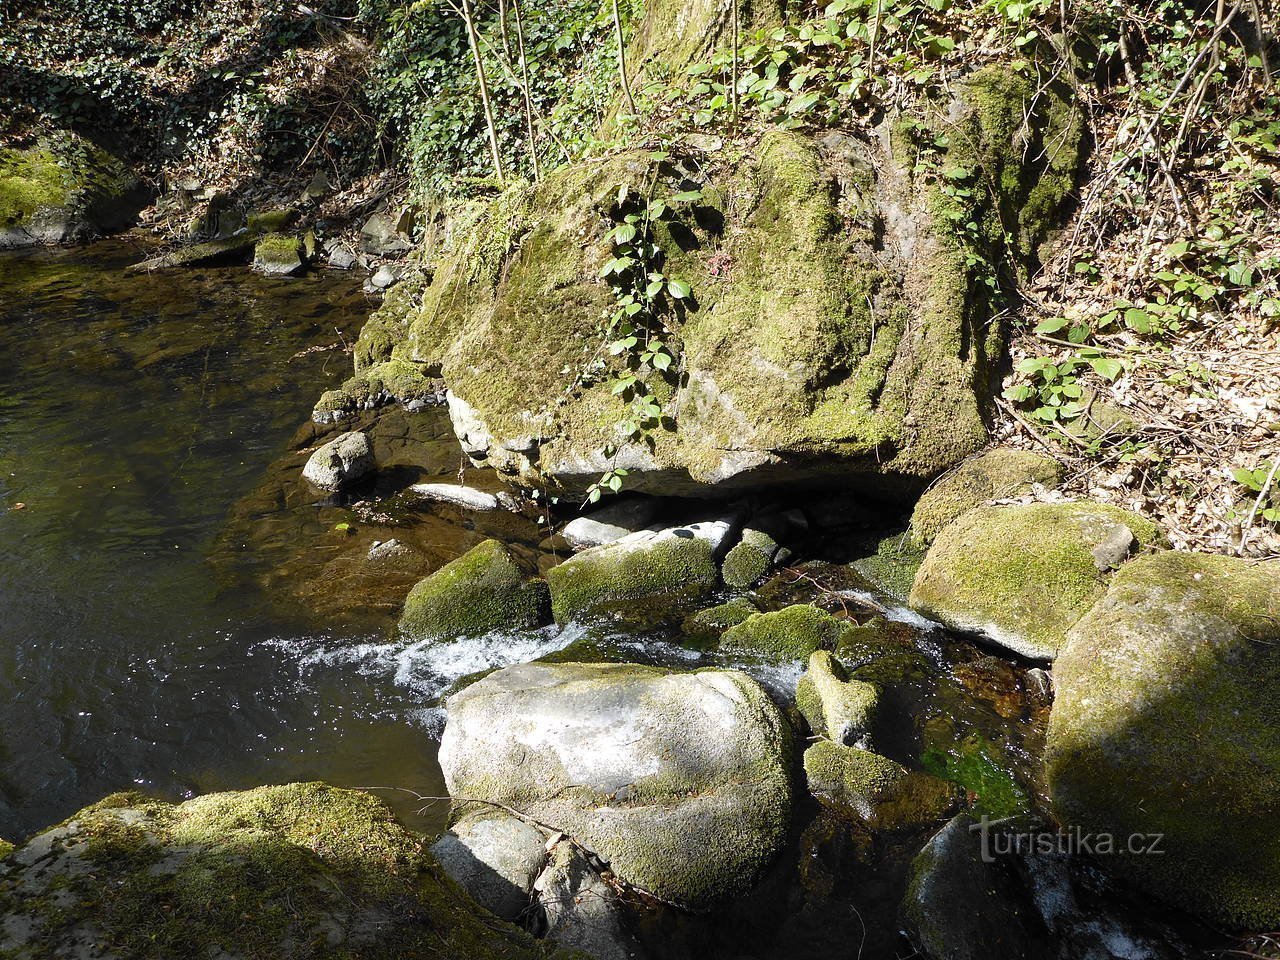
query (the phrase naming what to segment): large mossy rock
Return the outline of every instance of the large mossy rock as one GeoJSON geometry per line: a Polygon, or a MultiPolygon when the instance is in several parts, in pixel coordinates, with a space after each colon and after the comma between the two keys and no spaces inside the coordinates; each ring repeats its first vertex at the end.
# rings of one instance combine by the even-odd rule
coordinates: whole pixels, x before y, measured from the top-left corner
{"type": "Polygon", "coordinates": [[[45,137],[28,149],[0,149],[0,249],[77,241],[130,226],[149,197],[149,190],[127,165],[94,143],[69,133],[59,133],[45,137]]]}
{"type": "Polygon", "coordinates": [[[914,607],[956,629],[979,634],[1025,657],[1053,659],[1068,630],[1104,593],[1111,571],[1137,550],[1159,540],[1157,528],[1147,519],[1113,506],[1081,502],[986,507],[973,510],[941,530],[916,575],[909,602],[914,607]]]}
{"type": "Polygon", "coordinates": [[[433,282],[403,289],[370,321],[355,351],[358,366],[400,358],[447,382],[455,430],[469,455],[513,479],[579,493],[608,469],[625,469],[632,491],[693,494],[765,485],[853,479],[905,495],[985,444],[987,400],[1003,336],[990,288],[972,273],[978,260],[952,225],[959,219],[992,236],[992,258],[1010,235],[1017,263],[1030,265],[1072,188],[1081,157],[1081,117],[1057,87],[1044,88],[992,68],[969,78],[952,113],[950,162],[998,188],[1000,209],[984,200],[962,211],[933,184],[913,181],[910,168],[917,151],[909,132],[874,140],[770,130],[757,144],[660,162],[642,150],[566,165],[534,185],[520,183],[454,221],[446,246],[434,251],[433,282]],[[612,373],[591,365],[602,353],[597,321],[617,305],[601,269],[614,255],[608,235],[629,204],[686,190],[697,181],[703,193],[677,224],[661,224],[657,237],[667,275],[687,281],[693,292],[670,319],[682,374],[667,381],[655,376],[654,390],[670,426],[630,440],[628,400],[611,391],[612,373]]]}
{"type": "Polygon", "coordinates": [[[497,540],[486,540],[416,584],[406,598],[399,624],[399,633],[406,638],[445,640],[478,635],[498,630],[517,630],[537,626],[541,623],[548,604],[547,585],[541,580],[527,580],[507,548],[497,540]]]}
{"type": "Polygon", "coordinates": [[[1107,857],[1105,861],[1144,889],[1186,910],[1235,928],[1274,929],[1280,925],[1280,656],[1280,569],[1226,557],[1164,552],[1132,561],[1118,572],[1105,596],[1072,629],[1055,667],[1056,698],[1050,718],[1046,756],[1048,783],[1055,812],[1063,821],[1095,834],[1107,832],[1124,843],[1131,834],[1163,834],[1162,855],[1107,857]]]}
{"type": "Polygon", "coordinates": [[[177,957],[217,957],[223,960],[395,960],[408,956],[445,960],[480,960],[492,957],[531,958],[550,956],[550,948],[477,909],[426,853],[422,838],[397,824],[385,804],[367,794],[310,783],[207,795],[174,806],[132,794],[114,795],[31,840],[0,864],[0,939],[5,957],[18,960],[76,957],[85,960],[172,960],[177,957]]]}
{"type": "Polygon", "coordinates": [[[1027,451],[1010,448],[995,448],[965,462],[932,486],[918,501],[911,517],[911,534],[916,543],[925,546],[929,545],[946,525],[972,509],[992,501],[1028,493],[1036,483],[1052,487],[1062,479],[1062,466],[1056,460],[1027,451]]]}
{"type": "Polygon", "coordinates": [[[852,622],[839,618],[811,604],[794,604],[777,611],[753,614],[727,630],[721,635],[720,648],[725,651],[776,661],[806,660],[817,650],[834,650],[856,627],[852,622]]]}
{"type": "Polygon", "coordinates": [[[733,519],[721,518],[676,527],[645,529],[579,553],[547,572],[555,620],[562,624],[578,618],[609,613],[625,613],[636,604],[657,602],[675,607],[707,598],[719,582],[717,559],[734,527],[733,519]]]}
{"type": "Polygon", "coordinates": [[[790,729],[761,686],[736,670],[676,673],[634,664],[532,663],[501,669],[451,697],[439,758],[451,796],[504,804],[570,836],[600,856],[620,879],[668,901],[698,910],[748,890],[783,844],[791,816],[790,729]]]}
{"type": "Polygon", "coordinates": [[[803,764],[810,792],[823,804],[840,813],[863,821],[873,828],[889,830],[911,828],[938,822],[953,812],[958,802],[958,792],[952,784],[923,772],[907,770],[892,760],[870,751],[842,745],[829,740],[820,740],[804,751],[803,764]]]}

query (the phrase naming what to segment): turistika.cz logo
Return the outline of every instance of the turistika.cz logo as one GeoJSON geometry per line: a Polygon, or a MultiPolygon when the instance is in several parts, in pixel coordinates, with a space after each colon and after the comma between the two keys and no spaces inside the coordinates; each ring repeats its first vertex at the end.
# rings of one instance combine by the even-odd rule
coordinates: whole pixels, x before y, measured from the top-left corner
{"type": "Polygon", "coordinates": [[[979,833],[981,840],[981,859],[988,864],[1003,856],[1045,855],[1132,856],[1159,856],[1165,854],[1163,833],[1134,833],[1126,835],[1103,832],[1090,832],[1074,827],[1057,830],[1017,829],[1015,820],[1009,818],[994,820],[984,816],[980,820],[970,825],[969,831],[979,833]]]}

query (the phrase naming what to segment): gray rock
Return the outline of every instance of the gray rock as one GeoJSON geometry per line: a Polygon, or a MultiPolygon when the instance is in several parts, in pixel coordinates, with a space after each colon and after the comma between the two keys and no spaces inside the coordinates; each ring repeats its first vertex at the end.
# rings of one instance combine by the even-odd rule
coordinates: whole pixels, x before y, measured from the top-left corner
{"type": "Polygon", "coordinates": [[[447,873],[481,905],[497,916],[513,922],[528,915],[535,883],[547,862],[546,836],[537,828],[501,811],[493,810],[470,815],[452,826],[430,849],[447,873]]]}
{"type": "Polygon", "coordinates": [[[396,223],[388,213],[380,211],[372,215],[361,228],[361,246],[364,251],[374,256],[392,256],[405,253],[412,249],[412,242],[398,231],[396,223]]]}
{"type": "Polygon", "coordinates": [[[579,551],[609,543],[645,528],[651,523],[657,513],[658,505],[655,500],[648,498],[627,498],[609,504],[577,518],[566,524],[561,533],[572,549],[579,551]]]}
{"type": "Polygon", "coordinates": [[[915,859],[902,911],[908,935],[920,954],[929,960],[1023,960],[1051,956],[1046,944],[1035,933],[1033,912],[1018,896],[1011,879],[997,866],[983,861],[980,835],[972,829],[976,822],[967,814],[959,814],[937,833],[915,859]]]}
{"type": "Polygon", "coordinates": [[[412,484],[408,489],[411,494],[430,501],[449,503],[472,510],[485,512],[497,510],[501,505],[497,495],[461,484],[435,483],[412,484]]]}
{"type": "Polygon", "coordinates": [[[441,741],[440,762],[451,795],[505,804],[559,829],[600,856],[620,879],[676,904],[699,910],[749,889],[783,843],[791,813],[790,731],[780,712],[754,680],[736,671],[677,673],[635,664],[528,663],[499,670],[450,697],[448,721],[441,741]]]}
{"type": "Polygon", "coordinates": [[[328,264],[331,268],[341,270],[349,270],[359,262],[357,255],[348,245],[336,239],[332,239],[324,241],[323,248],[328,264]]]}
{"type": "Polygon", "coordinates": [[[364,284],[364,292],[371,293],[385,290],[399,281],[405,273],[404,266],[397,264],[383,264],[364,284]]]}
{"type": "Polygon", "coordinates": [[[418,553],[413,548],[394,538],[389,540],[376,542],[372,545],[367,555],[367,560],[372,563],[391,565],[402,563],[415,557],[418,553]]]}
{"type": "Polygon", "coordinates": [[[546,937],[565,947],[582,951],[596,960],[628,960],[639,956],[637,947],[622,927],[623,905],[615,889],[601,878],[582,851],[570,841],[560,841],[552,850],[550,863],[534,885],[546,922],[546,937]]]}
{"type": "Polygon", "coordinates": [[[311,455],[301,473],[307,481],[322,490],[337,491],[361,479],[375,468],[371,443],[366,435],[358,431],[352,431],[343,434],[322,446],[311,455]]]}
{"type": "Polygon", "coordinates": [[[869,749],[871,744],[871,732],[880,698],[880,689],[873,684],[856,680],[848,680],[839,662],[827,651],[815,651],[810,657],[807,671],[796,685],[796,703],[813,732],[841,744],[869,749]]]}

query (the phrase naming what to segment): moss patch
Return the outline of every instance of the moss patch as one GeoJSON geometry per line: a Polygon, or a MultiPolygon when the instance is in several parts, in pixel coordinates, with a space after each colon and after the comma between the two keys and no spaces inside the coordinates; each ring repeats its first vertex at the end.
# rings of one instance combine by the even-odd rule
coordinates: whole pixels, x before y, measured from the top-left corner
{"type": "Polygon", "coordinates": [[[970,796],[974,813],[997,819],[1013,816],[1030,811],[1030,801],[1026,792],[1008,772],[1001,768],[993,756],[994,748],[981,736],[975,733],[948,747],[925,750],[921,757],[923,767],[935,776],[956,783],[970,796]]]}
{"type": "Polygon", "coordinates": [[[963,463],[954,471],[932,486],[918,501],[911,519],[911,534],[916,543],[925,546],[931,544],[942,528],[969,510],[994,500],[1012,497],[1029,492],[1033,484],[1056,485],[1062,477],[1062,467],[1056,460],[1029,452],[1010,448],[996,448],[963,463]]]}
{"type": "Polygon", "coordinates": [[[175,806],[131,794],[112,795],[33,842],[51,850],[37,870],[10,858],[0,869],[0,918],[5,919],[7,957],[35,959],[55,955],[87,955],[159,960],[180,956],[278,957],[293,960],[355,960],[375,956],[419,956],[427,958],[542,957],[551,952],[513,927],[481,914],[426,855],[422,838],[398,826],[383,802],[362,793],[311,783],[209,795],[175,806]]]}
{"type": "Polygon", "coordinates": [[[724,603],[701,610],[685,618],[681,625],[682,632],[699,642],[716,641],[725,630],[742,622],[759,612],[755,604],[745,597],[739,597],[724,603]]]}
{"type": "Polygon", "coordinates": [[[1057,503],[978,508],[941,530],[917,575],[909,600],[914,607],[956,628],[985,634],[988,638],[1028,657],[1053,659],[1067,631],[1104,592],[1110,574],[1100,567],[1095,550],[1131,532],[1132,550],[1150,546],[1159,540],[1157,528],[1145,518],[1112,506],[1086,503],[1057,503]]]}
{"type": "Polygon", "coordinates": [[[814,734],[845,744],[867,745],[880,700],[879,688],[867,682],[849,679],[840,663],[828,651],[816,651],[810,656],[808,668],[796,686],[796,704],[814,734]]]}
{"type": "Polygon", "coordinates": [[[481,634],[496,630],[513,630],[536,626],[541,622],[547,603],[547,587],[543,581],[527,581],[506,548],[496,540],[486,540],[416,584],[408,595],[399,624],[400,634],[411,639],[450,639],[481,634]]]}
{"type": "Polygon", "coordinates": [[[795,604],[775,612],[755,614],[723,633],[720,648],[725,651],[750,655],[778,661],[806,659],[815,651],[821,649],[834,650],[853,625],[815,606],[808,604],[795,604]]]}
{"type": "Polygon", "coordinates": [[[1131,561],[1116,574],[1105,596],[1072,628],[1055,668],[1056,699],[1050,717],[1046,754],[1049,789],[1055,812],[1066,823],[1124,838],[1134,833],[1163,833],[1164,856],[1108,856],[1103,862],[1154,895],[1215,922],[1248,929],[1274,929],[1280,922],[1280,758],[1280,580],[1274,564],[1253,564],[1229,557],[1163,552],[1131,561]]]}
{"type": "Polygon", "coordinates": [[[877,829],[895,829],[919,826],[941,820],[956,808],[957,796],[951,785],[927,774],[906,770],[892,760],[871,752],[822,740],[807,748],[804,757],[804,767],[811,792],[823,803],[840,812],[860,819],[877,829]]]}

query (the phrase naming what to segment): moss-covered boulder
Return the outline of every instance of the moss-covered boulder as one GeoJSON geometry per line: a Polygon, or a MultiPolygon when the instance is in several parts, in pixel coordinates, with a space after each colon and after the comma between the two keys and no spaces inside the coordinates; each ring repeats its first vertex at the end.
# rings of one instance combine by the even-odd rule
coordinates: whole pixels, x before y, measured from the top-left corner
{"type": "Polygon", "coordinates": [[[724,603],[703,609],[687,616],[681,623],[682,632],[696,641],[706,641],[717,640],[728,629],[742,622],[760,612],[754,603],[745,597],[737,597],[724,603]]]}
{"type": "Polygon", "coordinates": [[[758,683],[737,671],[674,672],[632,664],[530,663],[499,670],[451,697],[439,758],[451,796],[505,804],[565,833],[602,857],[619,879],[679,905],[700,910],[749,889],[784,843],[791,815],[791,731],[781,713],[758,683]]]}
{"type": "Polygon", "coordinates": [[[945,526],[971,509],[995,500],[1013,497],[1030,492],[1035,483],[1052,487],[1062,479],[1062,467],[1059,462],[1047,457],[1014,448],[995,448],[964,462],[932,486],[918,501],[911,518],[911,534],[916,543],[928,546],[945,526]]]}
{"type": "Polygon", "coordinates": [[[803,762],[810,792],[823,804],[841,813],[862,820],[873,828],[890,830],[920,826],[940,821],[955,810],[959,795],[951,784],[921,772],[907,770],[893,761],[876,753],[820,739],[805,751],[803,762]]]}
{"type": "Polygon", "coordinates": [[[872,140],[772,130],[757,144],[727,148],[720,155],[658,160],[643,150],[564,165],[535,184],[519,183],[455,220],[445,245],[435,251],[434,280],[413,287],[370,323],[367,341],[444,377],[456,430],[468,454],[513,478],[579,493],[608,469],[626,469],[628,489],[666,494],[843,478],[904,480],[887,488],[906,494],[986,443],[985,406],[1002,335],[998,314],[974,268],[1012,237],[1019,262],[1029,262],[1060,214],[1081,158],[1081,117],[1059,86],[1042,87],[995,68],[969,78],[952,113],[954,162],[999,192],[999,204],[987,204],[987,190],[970,190],[977,210],[956,210],[948,195],[910,174],[918,148],[906,136],[872,140]],[[650,382],[668,427],[631,439],[629,400],[611,390],[612,370],[588,369],[601,354],[597,319],[617,305],[602,268],[612,260],[611,228],[646,198],[685,193],[697,180],[702,195],[656,231],[665,273],[686,282],[693,292],[667,311],[682,375],[650,382]],[[972,217],[987,237],[980,257],[952,225],[972,217]]]}
{"type": "Polygon", "coordinates": [[[808,668],[796,685],[796,704],[814,734],[841,744],[869,748],[871,733],[880,699],[880,688],[867,682],[849,679],[840,663],[828,651],[818,650],[810,656],[808,668]]]}
{"type": "Polygon", "coordinates": [[[1046,756],[1048,785],[1055,812],[1065,822],[1094,834],[1109,833],[1125,844],[1132,834],[1162,835],[1162,855],[1105,857],[1105,862],[1145,890],[1188,911],[1233,927],[1274,930],[1280,923],[1280,695],[1280,569],[1226,557],[1164,552],[1132,561],[1118,572],[1104,597],[1071,630],[1054,669],[1056,696],[1050,719],[1046,756]]]}
{"type": "Polygon", "coordinates": [[[1112,571],[1133,553],[1160,540],[1156,525],[1133,513],[1112,506],[1087,503],[1035,504],[976,508],[944,528],[934,542],[916,576],[910,596],[910,605],[954,628],[977,633],[1021,655],[1038,659],[1053,659],[1067,631],[1104,592],[1112,571]]]}
{"type": "Polygon", "coordinates": [[[716,560],[734,524],[728,519],[718,519],[667,528],[643,530],[577,554],[547,572],[555,620],[562,624],[581,617],[610,613],[626,613],[635,603],[656,601],[676,607],[706,599],[720,581],[716,560]]]}
{"type": "Polygon", "coordinates": [[[486,540],[417,583],[406,598],[399,624],[400,635],[413,639],[453,639],[501,630],[517,630],[536,626],[543,622],[548,603],[547,585],[541,580],[527,580],[508,549],[497,540],[486,540]]]}
{"type": "Polygon", "coordinates": [[[130,793],[112,796],[34,838],[0,864],[0,923],[5,957],[17,960],[76,957],[86,960],[171,960],[176,957],[302,960],[389,960],[408,956],[446,960],[478,960],[492,957],[531,958],[551,956],[550,948],[478,909],[444,874],[426,852],[422,838],[397,824],[384,803],[363,793],[310,783],[207,795],[174,806],[130,793]]]}
{"type": "Polygon", "coordinates": [[[27,149],[0,149],[0,249],[33,245],[79,241],[131,225],[149,197],[149,190],[125,163],[90,141],[66,132],[46,136],[27,149]]]}
{"type": "Polygon", "coordinates": [[[810,604],[795,604],[774,612],[756,614],[723,632],[720,644],[722,650],[778,661],[806,659],[818,649],[834,650],[854,625],[810,604]]]}
{"type": "Polygon", "coordinates": [[[253,269],[268,276],[292,276],[302,273],[305,268],[302,243],[296,235],[280,232],[272,232],[262,236],[257,240],[254,250],[253,269]]]}
{"type": "Polygon", "coordinates": [[[748,589],[761,581],[770,570],[781,546],[770,532],[757,526],[747,526],[738,544],[728,551],[722,565],[722,576],[726,586],[738,589],[748,589]]]}

